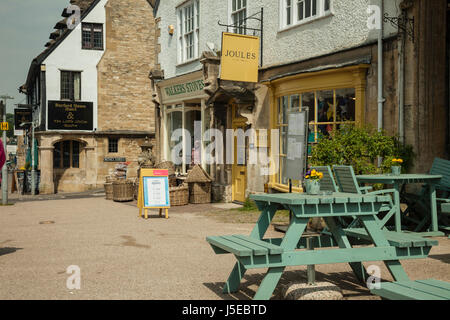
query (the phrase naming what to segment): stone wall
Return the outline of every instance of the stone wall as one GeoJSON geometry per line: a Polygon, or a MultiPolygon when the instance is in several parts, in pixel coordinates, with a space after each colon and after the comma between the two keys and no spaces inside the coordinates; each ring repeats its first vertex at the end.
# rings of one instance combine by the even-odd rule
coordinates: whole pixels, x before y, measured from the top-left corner
{"type": "Polygon", "coordinates": [[[127,130],[151,132],[155,131],[151,84],[148,76],[149,72],[154,66],[155,27],[152,8],[146,0],[109,0],[106,6],[106,51],[98,66],[98,131],[119,130],[127,130]]]}

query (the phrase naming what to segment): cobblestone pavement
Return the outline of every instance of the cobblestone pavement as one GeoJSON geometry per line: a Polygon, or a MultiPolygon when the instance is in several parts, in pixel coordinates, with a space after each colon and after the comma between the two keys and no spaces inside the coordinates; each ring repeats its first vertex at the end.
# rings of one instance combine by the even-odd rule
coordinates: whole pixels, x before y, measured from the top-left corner
{"type": "MultiPolygon", "coordinates": [[[[208,235],[234,234],[238,233],[249,234],[252,224],[234,224],[221,222],[203,213],[236,207],[231,204],[201,205],[172,208],[169,220],[159,218],[157,212],[153,212],[148,220],[138,218],[138,211],[134,203],[117,203],[109,201],[99,195],[85,198],[33,201],[18,201],[12,206],[0,207],[0,299],[208,299],[247,299],[253,296],[266,270],[248,272],[242,283],[240,292],[233,295],[222,295],[221,289],[235,261],[234,257],[229,255],[216,256],[205,240],[208,235]],[[69,276],[66,271],[70,265],[79,266],[81,271],[81,290],[69,290],[65,284],[69,276]]],[[[450,239],[441,237],[439,246],[433,248],[428,259],[404,261],[403,265],[412,280],[433,278],[450,282],[450,239]]],[[[347,264],[317,266],[317,281],[331,282],[343,289],[345,299],[379,299],[370,295],[367,289],[359,285],[347,264]]],[[[294,281],[306,281],[306,267],[288,268],[279,285],[274,298],[280,298],[282,286],[294,281]]],[[[389,272],[382,266],[382,278],[391,280],[389,272]]],[[[269,236],[281,236],[271,228],[269,236]]]]}

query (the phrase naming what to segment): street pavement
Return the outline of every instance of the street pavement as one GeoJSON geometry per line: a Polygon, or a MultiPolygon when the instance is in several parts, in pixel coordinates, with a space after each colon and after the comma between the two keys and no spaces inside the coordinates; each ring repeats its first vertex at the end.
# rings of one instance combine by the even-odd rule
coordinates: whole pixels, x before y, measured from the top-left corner
{"type": "MultiPolygon", "coordinates": [[[[192,205],[170,209],[168,220],[159,217],[155,210],[147,221],[139,217],[135,202],[119,203],[107,200],[99,193],[88,197],[33,201],[17,201],[14,205],[0,207],[0,299],[161,299],[165,300],[182,299],[208,300],[217,299],[248,299],[254,295],[265,271],[250,270],[244,279],[239,293],[232,295],[224,295],[220,292],[236,259],[230,255],[216,255],[204,239],[209,235],[248,234],[253,226],[249,224],[234,224],[221,222],[202,213],[233,208],[234,204],[192,205]],[[80,270],[80,289],[67,288],[67,279],[72,276],[67,273],[68,266],[78,266],[80,270]]],[[[450,239],[438,238],[440,245],[433,248],[428,259],[403,261],[405,269],[412,280],[433,278],[450,282],[450,239]]],[[[347,264],[316,266],[318,281],[330,281],[342,288],[346,299],[379,299],[370,295],[367,288],[360,286],[347,264]]],[[[287,268],[273,299],[281,299],[281,287],[295,281],[306,281],[306,267],[287,268]]],[[[381,268],[383,280],[392,280],[386,268],[377,262],[381,268]]],[[[267,236],[283,236],[271,228],[267,236]]]]}

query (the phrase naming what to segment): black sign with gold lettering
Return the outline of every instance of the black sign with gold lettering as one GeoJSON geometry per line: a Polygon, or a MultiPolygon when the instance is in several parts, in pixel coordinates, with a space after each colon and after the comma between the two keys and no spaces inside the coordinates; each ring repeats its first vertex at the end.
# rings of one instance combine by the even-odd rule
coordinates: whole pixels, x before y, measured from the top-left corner
{"type": "Polygon", "coordinates": [[[23,124],[21,123],[32,122],[32,110],[30,109],[25,109],[17,108],[19,109],[14,109],[14,126],[15,130],[22,130],[25,129],[19,125],[23,124]]]}
{"type": "Polygon", "coordinates": [[[48,130],[67,130],[71,131],[82,130],[93,130],[93,102],[79,102],[57,101],[48,101],[48,130]]]}

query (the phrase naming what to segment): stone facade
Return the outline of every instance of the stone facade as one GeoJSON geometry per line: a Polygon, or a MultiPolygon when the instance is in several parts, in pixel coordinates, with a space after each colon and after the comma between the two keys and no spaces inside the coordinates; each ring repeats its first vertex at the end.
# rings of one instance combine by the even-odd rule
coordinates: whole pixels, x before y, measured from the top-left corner
{"type": "Polygon", "coordinates": [[[153,53],[155,49],[154,37],[155,29],[152,9],[146,0],[109,0],[105,8],[106,12],[106,51],[98,66],[98,131],[127,130],[150,132],[154,133],[155,129],[154,122],[154,109],[152,101],[151,83],[148,77],[149,70],[153,68],[153,53]]]}

